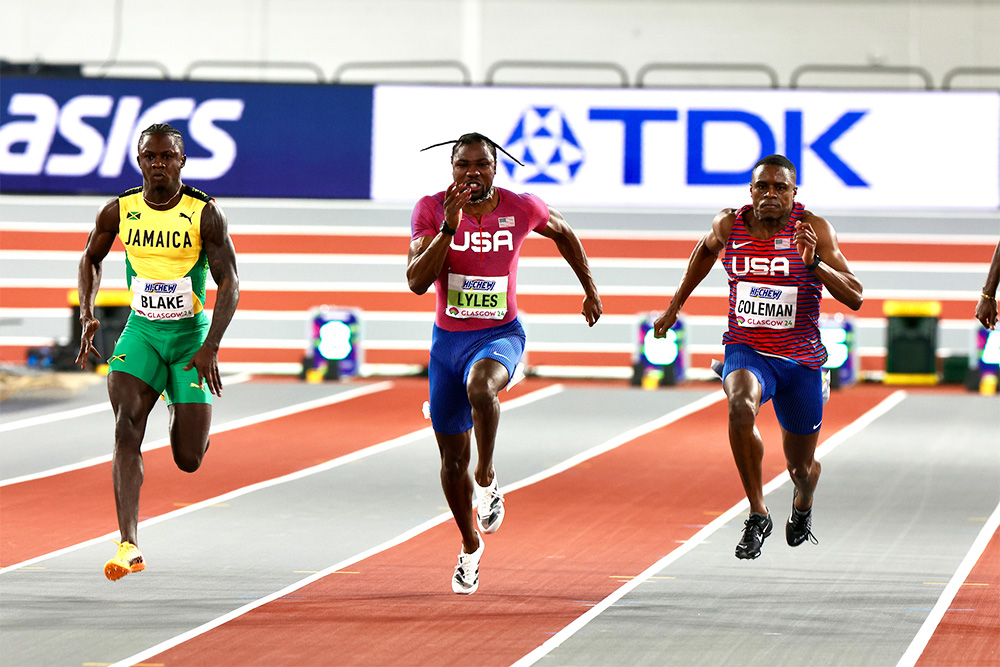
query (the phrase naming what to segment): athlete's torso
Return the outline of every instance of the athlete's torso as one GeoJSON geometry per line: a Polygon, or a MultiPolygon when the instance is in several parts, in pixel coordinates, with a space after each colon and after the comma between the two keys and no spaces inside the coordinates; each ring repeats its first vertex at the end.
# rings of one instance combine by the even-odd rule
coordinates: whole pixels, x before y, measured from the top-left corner
{"type": "MultiPolygon", "coordinates": [[[[436,325],[451,331],[479,330],[511,322],[517,316],[516,285],[517,264],[521,247],[529,232],[545,227],[549,216],[547,204],[534,195],[516,193],[496,187],[500,199],[495,211],[483,216],[481,222],[469,215],[464,215],[453,239],[442,271],[435,282],[436,298],[436,325]]],[[[411,220],[412,239],[437,234],[444,216],[444,191],[422,198],[415,207],[411,220]]]]}
{"type": "Polygon", "coordinates": [[[803,216],[803,206],[796,202],[787,225],[767,240],[754,239],[748,232],[743,219],[751,207],[746,205],[738,211],[722,257],[729,280],[729,327],[723,338],[723,343],[740,343],[748,345],[760,352],[789,358],[809,367],[818,368],[826,361],[827,353],[820,341],[818,323],[822,284],[806,267],[793,241],[796,221],[803,216]]]}
{"type": "Polygon", "coordinates": [[[141,187],[130,189],[119,195],[119,236],[126,249],[126,274],[134,313],[152,321],[177,321],[201,316],[204,309],[208,264],[201,237],[201,217],[204,207],[212,200],[208,195],[184,185],[179,203],[166,211],[151,209],[144,200],[141,187]]]}

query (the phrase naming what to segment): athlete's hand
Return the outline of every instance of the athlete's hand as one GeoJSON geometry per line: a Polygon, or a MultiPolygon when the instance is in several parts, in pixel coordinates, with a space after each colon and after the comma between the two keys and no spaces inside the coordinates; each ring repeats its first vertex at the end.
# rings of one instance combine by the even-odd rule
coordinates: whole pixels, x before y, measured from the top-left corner
{"type": "Polygon", "coordinates": [[[677,321],[678,317],[678,313],[670,309],[668,309],[654,321],[654,338],[665,338],[667,331],[671,329],[677,321]]]}
{"type": "Polygon", "coordinates": [[[596,294],[586,296],[583,302],[582,314],[587,320],[588,326],[593,327],[603,313],[603,308],[600,296],[596,294]]]}
{"type": "Polygon", "coordinates": [[[986,328],[991,330],[994,329],[998,319],[998,309],[996,299],[991,299],[981,296],[977,304],[975,312],[976,319],[986,328]]]}
{"type": "Polygon", "coordinates": [[[808,265],[813,262],[818,238],[810,223],[800,220],[796,222],[793,240],[800,255],[804,263],[808,265]]]}
{"type": "Polygon", "coordinates": [[[472,194],[470,188],[466,185],[460,185],[453,182],[447,188],[445,194],[444,208],[445,220],[451,229],[457,229],[461,221],[464,206],[468,204],[471,199],[472,194]]]}
{"type": "Polygon", "coordinates": [[[91,352],[95,354],[99,360],[102,356],[93,344],[93,339],[100,325],[99,319],[91,318],[85,318],[81,319],[82,331],[80,345],[80,350],[74,364],[81,366],[81,369],[85,368],[88,356],[91,352]]]}
{"type": "Polygon", "coordinates": [[[194,367],[198,373],[199,384],[207,383],[208,389],[212,394],[221,397],[223,385],[218,367],[217,348],[203,344],[189,361],[183,370],[187,371],[194,367]]]}

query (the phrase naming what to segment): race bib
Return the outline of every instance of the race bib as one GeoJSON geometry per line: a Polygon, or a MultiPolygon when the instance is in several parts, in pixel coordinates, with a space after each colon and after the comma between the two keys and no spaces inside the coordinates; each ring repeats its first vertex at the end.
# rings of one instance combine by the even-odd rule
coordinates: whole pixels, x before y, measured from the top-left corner
{"type": "Polygon", "coordinates": [[[507,313],[507,294],[508,276],[496,277],[465,276],[456,274],[448,274],[447,306],[444,314],[457,319],[467,319],[471,318],[497,320],[503,320],[507,313]]]}
{"type": "Polygon", "coordinates": [[[185,277],[178,280],[155,280],[143,279],[136,276],[131,281],[132,300],[131,307],[138,314],[151,320],[168,321],[194,317],[194,298],[191,277],[185,277]]]}
{"type": "Polygon", "coordinates": [[[738,282],[737,287],[735,317],[738,324],[743,327],[754,328],[791,329],[795,323],[798,287],[769,285],[746,282],[738,282]]]}

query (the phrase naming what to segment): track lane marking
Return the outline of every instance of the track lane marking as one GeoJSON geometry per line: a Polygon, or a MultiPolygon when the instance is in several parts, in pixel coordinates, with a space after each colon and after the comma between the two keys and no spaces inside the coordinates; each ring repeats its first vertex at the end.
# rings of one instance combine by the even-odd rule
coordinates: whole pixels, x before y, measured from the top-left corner
{"type": "MultiPolygon", "coordinates": [[[[111,667],[128,667],[182,644],[246,614],[270,602],[281,598],[365,559],[369,558],[401,544],[451,519],[452,515],[449,510],[385,542],[339,562],[313,575],[245,605],[219,617],[113,664],[111,667]]],[[[511,491],[524,487],[562,472],[572,466],[610,451],[632,440],[701,410],[725,398],[724,391],[718,390],[691,403],[628,431],[546,470],[506,486],[511,491]]],[[[556,385],[502,404],[500,408],[557,387],[562,391],[562,385],[556,385]]],[[[595,602],[581,601],[587,604],[599,604],[595,602]]]]}
{"type": "Polygon", "coordinates": [[[1000,505],[998,505],[978,535],[965,557],[960,564],[906,650],[895,667],[913,667],[918,661],[965,581],[989,544],[994,534],[1000,527],[1000,505]]]}
{"type": "MultiPolygon", "coordinates": [[[[217,434],[295,414],[317,408],[325,407],[366,395],[388,390],[394,385],[390,380],[360,387],[322,398],[312,400],[230,421],[211,428],[210,435],[217,434]]],[[[113,454],[109,453],[80,462],[8,479],[0,480],[1,487],[48,477],[105,463],[111,462],[113,454]]],[[[144,445],[142,449],[143,453],[168,446],[170,438],[161,438],[144,445]]],[[[110,403],[105,405],[110,409],[110,403]]]]}
{"type": "MultiPolygon", "coordinates": [[[[138,529],[158,524],[206,508],[213,507],[230,500],[253,492],[300,479],[345,465],[381,453],[403,446],[432,435],[433,431],[431,427],[426,427],[396,438],[344,455],[315,466],[239,488],[139,522],[138,529]]],[[[1,568],[0,575],[113,539],[119,534],[117,530],[100,536],[1,568]]],[[[564,385],[555,384],[500,403],[501,412],[520,407],[551,397],[563,391],[564,385]]],[[[435,519],[438,524],[452,515],[448,514],[441,515],[435,519]]]]}
{"type": "MultiPolygon", "coordinates": [[[[715,519],[676,549],[626,583],[525,656],[513,663],[512,667],[529,667],[550,653],[630,592],[705,541],[713,534],[749,507],[749,501],[744,499],[715,519]]],[[[897,391],[847,426],[833,434],[817,449],[816,458],[820,459],[850,437],[858,433],[901,402],[906,396],[905,391],[897,391]]],[[[763,492],[767,495],[791,479],[786,470],[764,485],[763,492]]]]}

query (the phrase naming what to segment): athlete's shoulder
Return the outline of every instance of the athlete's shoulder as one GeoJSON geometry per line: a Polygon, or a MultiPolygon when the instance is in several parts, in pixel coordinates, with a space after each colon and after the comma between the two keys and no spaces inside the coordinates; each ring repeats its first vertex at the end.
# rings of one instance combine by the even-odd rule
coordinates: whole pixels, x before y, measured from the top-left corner
{"type": "Polygon", "coordinates": [[[126,198],[142,194],[143,188],[142,186],[135,186],[137,187],[130,188],[120,193],[117,197],[117,199],[126,199],[126,198]]]}
{"type": "Polygon", "coordinates": [[[548,216],[548,205],[538,196],[532,193],[518,193],[502,188],[496,188],[500,194],[501,200],[511,206],[542,215],[548,216]]]}
{"type": "Polygon", "coordinates": [[[214,202],[214,198],[200,190],[185,184],[182,191],[184,195],[206,203],[214,202]]]}

